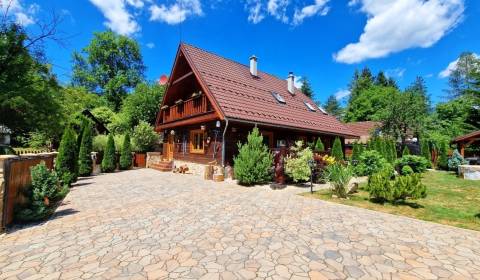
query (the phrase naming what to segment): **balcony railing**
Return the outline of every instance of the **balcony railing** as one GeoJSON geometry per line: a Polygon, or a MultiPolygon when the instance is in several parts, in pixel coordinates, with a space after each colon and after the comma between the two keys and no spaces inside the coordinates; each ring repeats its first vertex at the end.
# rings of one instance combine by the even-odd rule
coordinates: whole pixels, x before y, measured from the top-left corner
{"type": "Polygon", "coordinates": [[[162,123],[166,123],[202,114],[212,111],[211,106],[205,94],[198,97],[192,98],[187,100],[182,103],[173,105],[167,108],[162,111],[162,123]]]}

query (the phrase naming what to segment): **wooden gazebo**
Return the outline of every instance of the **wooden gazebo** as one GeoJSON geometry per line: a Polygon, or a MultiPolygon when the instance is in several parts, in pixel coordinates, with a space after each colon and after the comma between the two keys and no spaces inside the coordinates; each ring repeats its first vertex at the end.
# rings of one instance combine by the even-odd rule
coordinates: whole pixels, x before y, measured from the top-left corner
{"type": "Polygon", "coordinates": [[[460,136],[459,136],[452,140],[452,144],[457,144],[460,152],[463,157],[465,156],[465,149],[466,147],[471,145],[480,141],[480,130],[479,130],[460,136]]]}

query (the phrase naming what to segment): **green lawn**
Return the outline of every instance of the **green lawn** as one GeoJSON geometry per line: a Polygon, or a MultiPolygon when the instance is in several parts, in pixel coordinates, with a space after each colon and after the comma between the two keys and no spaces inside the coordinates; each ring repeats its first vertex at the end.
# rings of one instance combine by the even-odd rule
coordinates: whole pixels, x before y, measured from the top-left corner
{"type": "Polygon", "coordinates": [[[427,198],[416,200],[410,200],[401,205],[393,205],[388,203],[382,204],[374,203],[369,200],[368,193],[362,189],[348,199],[344,199],[332,198],[330,191],[326,190],[315,192],[313,194],[307,193],[303,195],[333,202],[394,214],[407,216],[423,220],[435,222],[480,231],[480,181],[470,181],[457,178],[453,173],[438,171],[429,171],[423,175],[422,181],[427,187],[427,198]]]}

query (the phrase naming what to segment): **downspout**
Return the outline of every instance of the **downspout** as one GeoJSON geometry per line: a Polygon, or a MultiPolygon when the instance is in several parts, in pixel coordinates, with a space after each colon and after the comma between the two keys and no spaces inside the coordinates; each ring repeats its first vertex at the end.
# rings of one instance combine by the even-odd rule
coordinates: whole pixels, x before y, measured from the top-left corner
{"type": "Polygon", "coordinates": [[[228,127],[229,121],[226,117],[225,120],[226,122],[222,137],[222,159],[221,166],[224,167],[225,167],[225,137],[228,127]]]}

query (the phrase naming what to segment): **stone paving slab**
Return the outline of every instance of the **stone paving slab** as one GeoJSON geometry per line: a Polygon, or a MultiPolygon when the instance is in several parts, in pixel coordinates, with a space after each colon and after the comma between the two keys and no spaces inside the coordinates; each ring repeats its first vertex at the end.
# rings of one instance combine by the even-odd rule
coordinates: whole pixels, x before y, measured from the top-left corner
{"type": "Polygon", "coordinates": [[[295,188],[273,191],[265,187],[240,187],[227,182],[215,183],[203,180],[196,176],[164,173],[148,169],[140,169],[82,179],[75,185],[54,217],[46,223],[12,230],[9,234],[0,237],[0,279],[258,279],[480,279],[480,233],[322,201],[296,195],[300,190],[295,188]]]}

